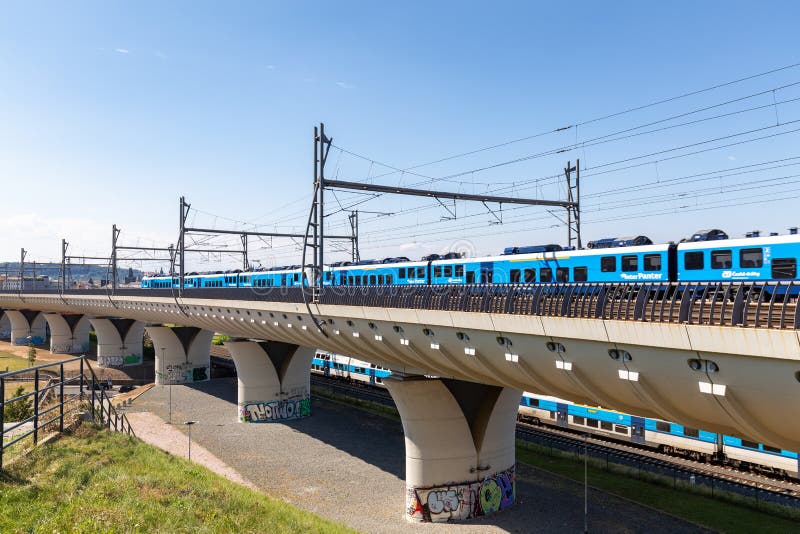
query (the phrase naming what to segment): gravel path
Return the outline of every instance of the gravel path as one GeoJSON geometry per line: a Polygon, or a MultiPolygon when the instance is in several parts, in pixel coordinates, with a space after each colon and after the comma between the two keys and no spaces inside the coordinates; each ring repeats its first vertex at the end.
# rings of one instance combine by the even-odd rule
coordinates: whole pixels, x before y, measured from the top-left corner
{"type": "MultiPolygon", "coordinates": [[[[581,532],[583,528],[583,485],[522,464],[517,465],[517,503],[511,510],[483,519],[466,523],[424,525],[408,523],[404,518],[404,440],[401,423],[318,398],[312,399],[312,417],[285,424],[240,424],[236,418],[236,379],[219,379],[189,386],[172,386],[172,419],[175,423],[191,420],[199,421],[192,429],[192,458],[229,477],[239,476],[266,493],[363,532],[378,533],[416,532],[581,532]],[[204,452],[195,454],[196,444],[202,445],[204,452]]],[[[589,527],[592,532],[631,532],[666,533],[697,532],[701,530],[695,525],[599,491],[589,490],[589,527]]],[[[170,426],[163,423],[168,417],[169,386],[158,386],[137,398],[128,410],[137,435],[163,448],[174,447],[175,454],[184,454],[187,447],[186,427],[179,424],[170,426]]]]}

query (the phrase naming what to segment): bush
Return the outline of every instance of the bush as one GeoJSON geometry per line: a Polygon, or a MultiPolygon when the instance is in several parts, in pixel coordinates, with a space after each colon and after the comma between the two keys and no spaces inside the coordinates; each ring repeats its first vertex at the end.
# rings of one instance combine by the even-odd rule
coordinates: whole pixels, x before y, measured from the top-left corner
{"type": "MultiPolygon", "coordinates": [[[[28,398],[18,400],[5,405],[4,412],[4,420],[7,422],[15,422],[23,420],[33,416],[33,401],[31,397],[26,397],[28,398]]],[[[12,398],[18,397],[24,394],[25,390],[23,386],[18,386],[14,393],[12,398]]]]}
{"type": "Polygon", "coordinates": [[[217,334],[215,335],[214,335],[212,340],[212,344],[221,346],[225,342],[230,340],[230,336],[223,334],[217,334]]]}

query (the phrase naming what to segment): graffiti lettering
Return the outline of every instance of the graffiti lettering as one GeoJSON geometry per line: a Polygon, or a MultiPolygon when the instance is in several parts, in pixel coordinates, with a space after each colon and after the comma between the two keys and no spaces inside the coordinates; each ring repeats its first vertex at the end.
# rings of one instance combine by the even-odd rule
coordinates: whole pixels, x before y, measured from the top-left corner
{"type": "Polygon", "coordinates": [[[164,375],[166,383],[176,384],[191,383],[209,380],[209,368],[206,366],[197,366],[190,362],[189,363],[171,364],[167,365],[164,375]]]}
{"type": "Polygon", "coordinates": [[[423,522],[438,522],[452,520],[462,520],[487,515],[507,508],[515,502],[515,467],[498,473],[476,482],[456,483],[433,487],[409,487],[407,493],[407,514],[410,519],[423,522]]]}
{"type": "Polygon", "coordinates": [[[240,408],[240,421],[244,422],[255,423],[276,422],[306,417],[310,415],[310,398],[307,394],[304,398],[295,398],[277,401],[263,402],[251,402],[243,404],[240,408]]]}

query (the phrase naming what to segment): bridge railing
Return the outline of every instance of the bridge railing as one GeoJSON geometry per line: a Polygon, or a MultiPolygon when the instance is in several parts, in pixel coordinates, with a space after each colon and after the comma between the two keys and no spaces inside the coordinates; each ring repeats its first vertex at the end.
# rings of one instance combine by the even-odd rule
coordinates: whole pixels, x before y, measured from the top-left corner
{"type": "MultiPolygon", "coordinates": [[[[694,282],[625,284],[583,283],[440,285],[398,286],[336,286],[324,288],[320,295],[320,304],[453,311],[578,318],[592,318],[667,323],[678,323],[785,329],[800,329],[800,310],[797,305],[800,292],[800,281],[781,282],[694,282]]],[[[304,288],[270,287],[266,288],[191,288],[180,291],[182,299],[208,299],[302,303],[304,288]]],[[[139,297],[144,296],[173,297],[180,303],[176,289],[126,289],[116,289],[115,297],[139,297]]],[[[106,290],[69,290],[60,294],[65,298],[74,295],[107,295],[106,290]]],[[[53,294],[53,291],[32,291],[25,294],[53,294]]]]}
{"type": "Polygon", "coordinates": [[[63,432],[65,416],[82,409],[85,401],[89,401],[89,409],[95,422],[110,429],[133,435],[133,431],[125,415],[117,413],[104,389],[105,382],[100,381],[85,355],[0,374],[0,468],[2,470],[4,451],[8,448],[31,436],[34,445],[38,444],[40,434],[47,430],[63,432]],[[6,408],[21,402],[24,407],[20,412],[32,414],[15,421],[6,423],[6,408]],[[33,382],[33,390],[6,399],[7,389],[21,383],[33,382]],[[65,375],[65,364],[79,361],[79,374],[65,375]],[[65,392],[65,387],[78,388],[78,394],[65,392]],[[42,388],[43,380],[48,381],[42,388]]]}

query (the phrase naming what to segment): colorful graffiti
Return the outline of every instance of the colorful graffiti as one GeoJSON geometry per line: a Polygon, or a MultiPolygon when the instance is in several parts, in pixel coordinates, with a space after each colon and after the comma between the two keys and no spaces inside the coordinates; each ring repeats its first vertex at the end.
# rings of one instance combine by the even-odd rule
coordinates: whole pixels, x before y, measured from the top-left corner
{"type": "Polygon", "coordinates": [[[138,365],[142,363],[142,354],[130,354],[128,355],[98,355],[98,365],[101,367],[120,367],[138,365]]]}
{"type": "Polygon", "coordinates": [[[515,466],[506,470],[489,476],[479,481],[447,484],[442,486],[420,487],[408,487],[407,492],[407,515],[409,520],[424,522],[438,522],[469,519],[494,513],[507,508],[515,502],[515,466]]]}
{"type": "Polygon", "coordinates": [[[41,336],[29,336],[25,337],[15,337],[13,341],[13,345],[28,345],[32,343],[38,345],[44,343],[45,338],[41,336]]]}
{"type": "Polygon", "coordinates": [[[240,422],[259,423],[279,422],[287,420],[296,419],[309,416],[311,412],[311,403],[310,396],[306,394],[305,396],[276,401],[262,402],[247,402],[240,406],[240,422]]]}
{"type": "Polygon", "coordinates": [[[209,366],[197,366],[189,361],[188,363],[170,364],[166,364],[165,383],[170,384],[179,384],[205,381],[209,380],[209,366]]]}
{"type": "Polygon", "coordinates": [[[87,352],[90,347],[89,343],[81,343],[77,341],[70,341],[58,343],[51,340],[51,353],[63,353],[67,354],[76,353],[87,352]]]}

